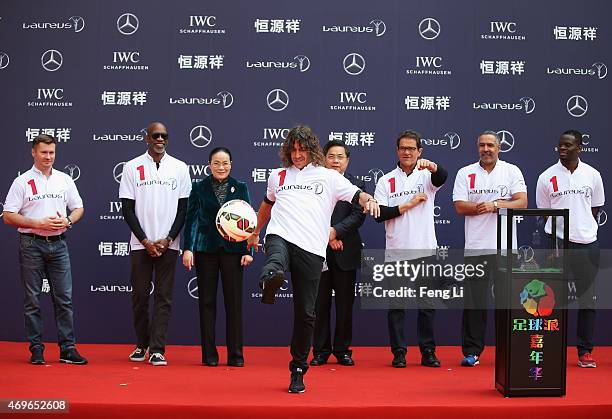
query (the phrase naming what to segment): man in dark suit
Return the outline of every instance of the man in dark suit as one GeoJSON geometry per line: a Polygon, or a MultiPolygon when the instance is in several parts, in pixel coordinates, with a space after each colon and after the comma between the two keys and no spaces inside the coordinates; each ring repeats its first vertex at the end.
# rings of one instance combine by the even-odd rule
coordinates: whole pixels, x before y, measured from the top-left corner
{"type": "MultiPolygon", "coordinates": [[[[365,220],[365,215],[360,207],[345,201],[339,201],[332,212],[329,242],[326,257],[327,270],[322,273],[316,303],[316,318],[313,343],[314,357],[309,364],[313,366],[319,366],[325,364],[332,352],[341,365],[350,366],[354,365],[350,348],[352,337],[352,312],[355,293],[356,270],[360,267],[362,242],[358,230],[365,220]],[[331,339],[330,319],[332,296],[332,290],[335,291],[336,317],[336,324],[333,345],[331,339]]],[[[337,171],[365,192],[365,186],[364,182],[345,172],[349,163],[350,151],[343,141],[333,140],[327,143],[323,149],[326,167],[337,171]]]]}

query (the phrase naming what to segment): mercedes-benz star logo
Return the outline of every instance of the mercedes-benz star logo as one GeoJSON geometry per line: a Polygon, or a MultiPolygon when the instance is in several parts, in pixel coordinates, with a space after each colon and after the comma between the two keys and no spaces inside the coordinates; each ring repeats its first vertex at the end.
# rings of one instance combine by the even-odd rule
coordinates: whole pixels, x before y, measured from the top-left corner
{"type": "Polygon", "coordinates": [[[582,145],[585,146],[589,144],[590,142],[590,134],[584,133],[582,135],[582,145]]]}
{"type": "Polygon", "coordinates": [[[57,50],[52,49],[44,52],[41,58],[41,63],[43,68],[47,71],[53,72],[59,69],[62,65],[63,61],[63,57],[61,53],[57,50]]]}
{"type": "Polygon", "coordinates": [[[506,130],[502,130],[497,132],[498,135],[500,140],[500,152],[506,152],[510,151],[514,147],[515,141],[514,137],[512,133],[506,130]]]}
{"type": "Polygon", "coordinates": [[[459,134],[455,132],[448,132],[444,134],[444,138],[446,138],[449,142],[450,148],[453,150],[459,147],[460,143],[461,143],[461,139],[459,134]]]}
{"type": "Polygon", "coordinates": [[[266,99],[267,105],[271,110],[276,111],[283,111],[288,106],[289,102],[289,96],[284,90],[280,89],[274,89],[269,92],[266,99]]]}
{"type": "Polygon", "coordinates": [[[343,61],[343,65],[345,72],[351,75],[357,75],[363,72],[365,68],[365,60],[363,56],[357,53],[350,53],[346,55],[343,61]]]}
{"type": "Polygon", "coordinates": [[[596,69],[598,78],[601,79],[605,78],[607,75],[608,71],[607,67],[604,63],[600,62],[596,62],[591,66],[596,69]]]}
{"type": "Polygon", "coordinates": [[[304,55],[298,55],[293,58],[298,61],[298,67],[300,72],[304,72],[308,70],[310,67],[310,61],[308,57],[304,55]]]}
{"type": "Polygon", "coordinates": [[[74,27],[73,25],[74,30],[76,33],[80,32],[84,29],[85,25],[85,23],[84,19],[80,16],[73,16],[69,18],[73,23],[74,27]]]}
{"type": "Polygon", "coordinates": [[[574,117],[581,117],[585,115],[588,109],[588,104],[586,99],[582,96],[578,95],[574,95],[569,98],[566,104],[566,107],[569,114],[574,117]]]}
{"type": "Polygon", "coordinates": [[[230,92],[226,91],[222,91],[217,93],[217,96],[220,96],[222,100],[222,105],[224,109],[231,107],[234,101],[234,97],[233,96],[230,92]]]}
{"type": "Polygon", "coordinates": [[[118,183],[121,183],[121,180],[125,163],[126,162],[121,162],[117,164],[116,164],[113,169],[113,176],[114,180],[118,183]]]}
{"type": "Polygon", "coordinates": [[[0,52],[0,70],[5,68],[9,65],[10,59],[7,53],[3,52],[0,52]]]}
{"type": "Polygon", "coordinates": [[[198,148],[202,148],[207,147],[210,143],[212,139],[212,133],[210,129],[206,126],[202,125],[199,125],[192,128],[190,132],[190,140],[191,144],[198,148]]]}
{"type": "Polygon", "coordinates": [[[117,28],[120,33],[124,35],[131,35],[135,33],[138,29],[139,25],[139,21],[136,15],[129,13],[123,13],[117,20],[117,28]]]}
{"type": "Polygon", "coordinates": [[[379,37],[385,34],[386,30],[386,25],[383,20],[377,19],[375,19],[370,22],[371,25],[374,25],[375,33],[377,37],[379,37]]]}
{"type": "Polygon", "coordinates": [[[80,177],[81,173],[80,168],[75,164],[69,164],[64,167],[64,168],[67,173],[72,179],[72,180],[76,182],[80,177]]]}
{"type": "Polygon", "coordinates": [[[440,33],[441,28],[439,22],[435,19],[430,17],[422,20],[419,24],[419,33],[421,37],[427,40],[432,40],[438,37],[440,33]]]}
{"type": "Polygon", "coordinates": [[[524,110],[526,114],[530,114],[534,111],[536,106],[535,103],[534,99],[530,97],[523,97],[519,99],[522,104],[523,104],[524,110]]]}
{"type": "Polygon", "coordinates": [[[187,290],[190,296],[195,299],[199,299],[198,286],[197,281],[197,277],[192,277],[194,278],[191,278],[187,285],[187,290]]]}

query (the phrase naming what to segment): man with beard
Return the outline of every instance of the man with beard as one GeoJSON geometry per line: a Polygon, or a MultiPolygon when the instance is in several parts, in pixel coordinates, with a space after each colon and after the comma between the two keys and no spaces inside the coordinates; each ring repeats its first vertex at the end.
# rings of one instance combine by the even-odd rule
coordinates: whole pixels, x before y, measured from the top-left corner
{"type": "Polygon", "coordinates": [[[347,201],[358,204],[373,216],[379,216],[379,206],[374,198],[361,190],[336,171],[324,167],[324,158],[317,138],[309,127],[300,125],[291,129],[281,147],[280,154],[283,167],[272,171],[268,179],[267,193],[259,209],[257,228],[248,241],[248,248],[256,247],[259,241],[259,233],[269,220],[265,238],[266,259],[260,279],[263,290],[262,302],[273,305],[275,293],[284,282],[284,272],[290,271],[293,289],[294,321],[291,349],[292,360],[289,365],[291,373],[289,393],[303,393],[306,389],[302,378],[308,368],[307,359],[312,342],[315,319],[315,305],[320,277],[330,233],[329,229],[332,212],[337,201],[347,201]]]}
{"type": "MultiPolygon", "coordinates": [[[[518,167],[499,159],[500,141],[498,134],[493,131],[485,131],[478,137],[477,144],[480,160],[460,169],[456,176],[453,192],[453,200],[457,214],[465,216],[465,264],[475,266],[481,264],[486,267],[486,275],[481,278],[474,276],[466,277],[464,289],[464,307],[462,321],[462,350],[464,357],[460,365],[467,367],[473,367],[479,364],[479,359],[484,349],[487,317],[487,302],[490,291],[489,283],[493,280],[497,270],[496,255],[497,208],[527,208],[527,190],[522,173],[518,167]]],[[[516,249],[516,237],[513,237],[513,248],[516,249]]],[[[502,235],[502,248],[507,241],[502,235]]],[[[502,234],[507,229],[502,226],[502,234]]]]}

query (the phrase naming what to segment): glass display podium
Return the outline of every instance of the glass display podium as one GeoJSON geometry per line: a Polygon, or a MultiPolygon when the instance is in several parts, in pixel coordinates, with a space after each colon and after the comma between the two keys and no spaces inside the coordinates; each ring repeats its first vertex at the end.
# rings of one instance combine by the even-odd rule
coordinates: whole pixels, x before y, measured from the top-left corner
{"type": "Polygon", "coordinates": [[[568,279],[567,260],[569,221],[569,209],[511,209],[503,208],[498,210],[497,221],[497,264],[498,270],[495,282],[496,326],[496,358],[495,379],[496,389],[506,397],[523,396],[561,396],[566,394],[566,379],[568,279]],[[544,223],[550,222],[550,235],[544,232],[544,223]]]}

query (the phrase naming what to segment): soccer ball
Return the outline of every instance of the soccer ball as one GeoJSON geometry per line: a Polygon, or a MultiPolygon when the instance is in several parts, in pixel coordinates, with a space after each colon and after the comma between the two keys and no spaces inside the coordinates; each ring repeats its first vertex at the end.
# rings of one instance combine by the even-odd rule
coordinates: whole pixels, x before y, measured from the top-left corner
{"type": "Polygon", "coordinates": [[[253,232],[257,225],[257,217],[255,212],[251,206],[245,201],[236,199],[226,202],[219,210],[216,216],[216,225],[217,229],[223,238],[231,242],[240,242],[246,240],[253,232]]]}

